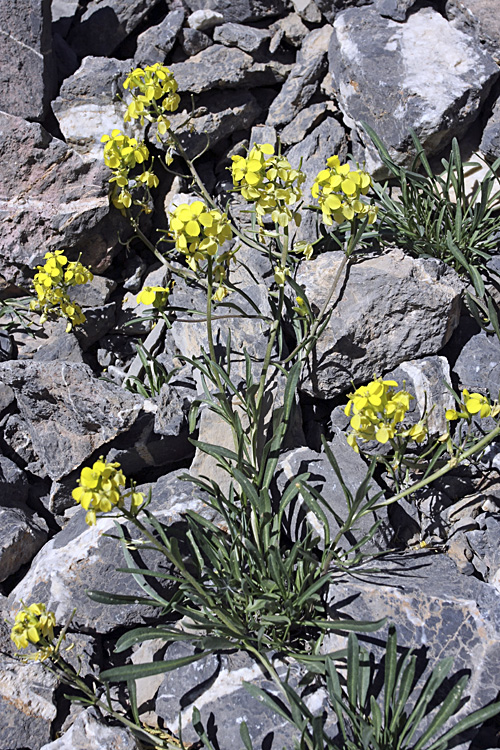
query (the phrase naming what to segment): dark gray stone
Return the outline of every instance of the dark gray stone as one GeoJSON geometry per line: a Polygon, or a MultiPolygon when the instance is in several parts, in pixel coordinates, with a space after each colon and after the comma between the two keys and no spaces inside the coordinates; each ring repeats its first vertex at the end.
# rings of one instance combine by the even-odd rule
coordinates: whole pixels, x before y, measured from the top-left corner
{"type": "Polygon", "coordinates": [[[0,4],[0,33],[2,40],[0,47],[0,111],[29,120],[42,121],[48,112],[49,103],[55,92],[57,84],[56,71],[52,56],[51,45],[51,0],[12,0],[12,2],[0,4]]]}
{"type": "Polygon", "coordinates": [[[139,26],[149,12],[158,4],[159,0],[92,0],[85,9],[78,25],[73,26],[69,40],[79,57],[84,57],[90,55],[107,57],[111,55],[121,42],[139,26]]]}
{"type": "Polygon", "coordinates": [[[329,110],[327,102],[319,102],[303,109],[297,114],[289,124],[285,126],[280,135],[281,143],[285,146],[290,146],[294,144],[302,142],[308,134],[320,124],[325,118],[329,110]]]}
{"type": "Polygon", "coordinates": [[[226,23],[232,21],[240,23],[244,23],[271,18],[283,14],[285,10],[285,3],[281,0],[187,0],[186,4],[191,11],[210,9],[222,13],[226,23]]]}
{"type": "Polygon", "coordinates": [[[330,38],[333,30],[331,26],[326,25],[319,29],[314,30],[305,38],[302,48],[297,57],[297,61],[276,98],[270,106],[266,124],[274,127],[287,124],[305,107],[316,91],[319,80],[324,74],[326,70],[326,55],[330,38]]]}
{"type": "Polygon", "coordinates": [[[194,56],[211,46],[213,43],[209,36],[202,31],[197,29],[187,28],[181,29],[180,37],[180,41],[183,51],[190,57],[194,56]]]}
{"type": "Polygon", "coordinates": [[[371,4],[374,0],[315,0],[316,4],[321,11],[328,22],[332,23],[338,13],[346,8],[354,6],[365,6],[371,4]]]}
{"type": "MultiPolygon", "coordinates": [[[[192,158],[206,147],[208,142],[212,147],[235,132],[249,128],[261,113],[261,109],[255,97],[249,91],[215,91],[207,92],[196,97],[196,107],[190,128],[185,128],[183,132],[179,132],[179,139],[188,156],[192,158]]],[[[191,109],[186,107],[169,118],[173,127],[186,121],[191,109]]]]}
{"type": "Polygon", "coordinates": [[[2,183],[2,196],[0,202],[0,216],[3,222],[0,240],[0,255],[2,259],[0,281],[29,286],[28,268],[43,263],[44,253],[63,247],[73,261],[82,250],[82,263],[92,265],[97,272],[109,265],[113,248],[117,243],[117,235],[122,232],[122,240],[130,231],[126,222],[117,211],[110,212],[108,193],[109,170],[101,163],[87,163],[63,142],[53,137],[39,125],[0,112],[0,175],[2,183]]]}
{"type": "Polygon", "coordinates": [[[149,65],[155,62],[164,62],[174,46],[177,39],[185,18],[185,13],[183,9],[170,11],[163,20],[157,25],[151,27],[138,36],[136,52],[134,56],[134,64],[138,66],[149,65]]]}
{"type": "MultiPolygon", "coordinates": [[[[73,624],[77,629],[100,633],[110,632],[118,627],[140,625],[161,614],[159,609],[139,604],[109,606],[90,600],[85,593],[87,589],[105,590],[114,593],[142,596],[143,592],[128,574],[116,572],[117,568],[126,566],[119,541],[104,534],[114,534],[114,519],[108,516],[98,519],[96,526],[90,527],[85,524],[85,511],[79,507],[62,531],[58,532],[37,554],[27,574],[11,593],[8,600],[8,614],[13,618],[22,601],[44,601],[48,609],[55,611],[57,622],[63,622],[76,606],[77,610],[73,624]]],[[[162,477],[153,484],[137,487],[147,496],[150,489],[152,494],[149,509],[159,521],[169,527],[182,521],[182,515],[188,509],[198,512],[211,520],[215,520],[215,513],[206,504],[204,494],[194,484],[178,479],[183,470],[162,477]]],[[[168,562],[155,553],[133,553],[138,566],[169,572],[168,562]]]]}
{"type": "Polygon", "coordinates": [[[488,160],[494,161],[500,157],[500,99],[497,99],[493,108],[492,114],[488,120],[484,129],[480,145],[480,149],[488,160]]]}
{"type": "Polygon", "coordinates": [[[40,362],[51,362],[58,360],[75,363],[83,363],[82,351],[74,331],[66,332],[67,321],[63,318],[52,321],[47,321],[39,335],[35,338],[25,338],[18,346],[18,359],[40,362]]]}
{"type": "Polygon", "coordinates": [[[250,55],[235,47],[228,47],[219,44],[215,44],[186,61],[169,65],[178,83],[180,92],[188,91],[194,93],[199,93],[215,88],[236,88],[250,86],[265,86],[283,82],[288,74],[289,66],[272,61],[265,63],[256,63],[250,55]]]}
{"type": "Polygon", "coordinates": [[[36,473],[57,480],[77,468],[97,450],[122,432],[129,430],[137,419],[141,410],[143,399],[106,382],[96,379],[88,365],[58,361],[47,363],[21,361],[0,364],[0,381],[12,387],[16,395],[18,407],[27,424],[33,448],[40,464],[29,468],[36,473]]]}
{"type": "MultiPolygon", "coordinates": [[[[283,455],[278,466],[280,473],[278,484],[280,492],[301,473],[310,472],[310,477],[306,482],[321,493],[329,507],[322,507],[328,522],[332,540],[340,528],[335,516],[345,519],[349,512],[346,498],[336,473],[324,451],[317,453],[305,447],[301,447],[283,455]]],[[[347,443],[345,434],[335,429],[332,441],[328,444],[337,461],[344,481],[348,489],[354,495],[366,476],[367,466],[363,460],[347,443]]],[[[365,552],[386,549],[392,536],[392,530],[388,522],[386,509],[382,509],[377,514],[371,513],[364,516],[355,524],[347,537],[341,537],[338,547],[346,550],[370,532],[374,524],[380,520],[381,524],[373,539],[366,544],[365,552]]],[[[324,543],[322,528],[316,516],[308,510],[306,504],[299,500],[290,507],[286,523],[293,539],[298,538],[305,515],[309,525],[320,538],[320,544],[324,543]]],[[[381,490],[380,486],[372,479],[369,499],[381,490]]]]}
{"type": "Polygon", "coordinates": [[[374,0],[374,6],[377,12],[382,16],[390,18],[396,21],[405,21],[409,10],[414,6],[417,0],[374,0]]]}
{"type": "MultiPolygon", "coordinates": [[[[453,722],[492,701],[498,693],[498,675],[500,667],[499,631],[500,613],[500,594],[494,587],[469,576],[461,575],[450,558],[443,554],[422,553],[409,556],[395,556],[391,559],[376,561],[381,575],[364,573],[358,569],[359,577],[339,577],[333,581],[330,590],[332,617],[339,612],[357,619],[373,621],[385,617],[397,626],[398,647],[412,647],[420,657],[422,666],[428,663],[430,669],[445,656],[454,658],[452,674],[470,674],[470,679],[466,692],[471,697],[461,708],[453,722]]],[[[386,636],[386,627],[367,637],[368,648],[381,656],[386,636]]],[[[322,649],[325,653],[345,646],[345,637],[326,636],[322,649]]]]}
{"type": "Polygon", "coordinates": [[[264,48],[270,39],[270,32],[266,29],[262,29],[248,26],[238,23],[226,23],[214,30],[213,40],[230,47],[235,46],[246,52],[255,54],[263,51],[264,48]]]}
{"type": "Polygon", "coordinates": [[[369,172],[381,167],[381,162],[368,137],[362,135],[362,122],[366,121],[388,146],[391,156],[399,163],[408,162],[412,150],[409,130],[413,128],[427,152],[431,154],[445,147],[453,136],[461,136],[478,115],[483,103],[500,72],[497,65],[473,38],[457,30],[432,8],[424,8],[410,15],[405,24],[383,18],[373,9],[350,8],[336,17],[329,51],[330,69],[338,95],[338,102],[347,122],[358,131],[366,145],[365,152],[360,151],[359,158],[366,157],[369,172]]]}
{"type": "Polygon", "coordinates": [[[98,341],[113,328],[116,320],[116,303],[112,302],[95,308],[85,308],[85,313],[86,320],[76,330],[76,337],[83,351],[87,351],[92,345],[98,341]]]}
{"type": "Polygon", "coordinates": [[[68,293],[72,301],[80,305],[83,309],[96,307],[104,305],[109,301],[110,296],[117,286],[115,281],[99,275],[94,275],[92,281],[69,288],[68,293]]]}
{"type": "Polygon", "coordinates": [[[492,398],[497,398],[500,391],[500,343],[495,335],[488,336],[485,332],[480,332],[469,339],[463,347],[453,367],[453,371],[458,377],[460,389],[466,388],[471,392],[479,392],[485,395],[489,393],[492,398]]]}
{"type": "Polygon", "coordinates": [[[10,501],[8,492],[3,495],[3,488],[0,486],[0,546],[0,582],[4,581],[19,570],[21,566],[31,561],[47,540],[48,536],[48,530],[44,521],[33,513],[27,506],[14,504],[10,501]]]}
{"type": "MultiPolygon", "coordinates": [[[[462,284],[458,276],[450,267],[433,259],[412,259],[399,250],[393,250],[383,255],[366,259],[352,265],[347,276],[343,273],[337,287],[338,298],[328,325],[313,351],[302,385],[305,392],[328,398],[346,391],[355,383],[361,383],[407,360],[437,353],[449,339],[459,320],[462,284]]],[[[302,285],[312,306],[320,310],[345,254],[340,251],[323,254],[301,265],[296,281],[302,285]]]]}

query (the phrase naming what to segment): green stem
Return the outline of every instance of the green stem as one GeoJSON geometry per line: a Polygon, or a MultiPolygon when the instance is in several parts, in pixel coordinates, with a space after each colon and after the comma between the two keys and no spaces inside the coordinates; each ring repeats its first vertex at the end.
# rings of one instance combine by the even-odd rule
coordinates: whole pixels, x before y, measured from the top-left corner
{"type": "Polygon", "coordinates": [[[454,456],[442,467],[429,476],[406,489],[400,492],[383,502],[369,508],[366,512],[372,512],[389,505],[419,490],[444,475],[471,456],[481,451],[500,434],[500,423],[496,428],[469,449],[460,455],[454,456]]]}

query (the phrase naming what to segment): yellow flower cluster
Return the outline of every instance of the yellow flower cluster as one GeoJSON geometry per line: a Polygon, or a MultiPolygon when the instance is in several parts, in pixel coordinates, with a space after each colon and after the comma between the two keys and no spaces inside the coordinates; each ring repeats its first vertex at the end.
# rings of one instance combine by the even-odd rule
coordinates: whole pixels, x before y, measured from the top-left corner
{"type": "Polygon", "coordinates": [[[45,604],[39,603],[35,603],[23,608],[15,615],[15,623],[11,631],[11,637],[17,648],[27,648],[29,644],[39,645],[35,658],[42,660],[46,658],[54,651],[50,644],[54,637],[53,629],[56,624],[55,616],[53,612],[47,612],[45,604]]]}
{"type": "Polygon", "coordinates": [[[377,378],[368,384],[357,389],[353,394],[349,394],[349,400],[344,410],[347,416],[353,415],[350,421],[352,432],[347,439],[348,443],[355,451],[359,453],[358,439],[365,441],[376,440],[383,445],[395,437],[409,438],[419,443],[425,440],[427,431],[425,423],[420,422],[405,430],[398,430],[397,425],[403,421],[413,397],[407,392],[403,390],[396,392],[398,385],[396,381],[377,378]]]}
{"type": "MultiPolygon", "coordinates": [[[[139,143],[135,138],[128,137],[118,129],[113,129],[111,136],[104,134],[101,139],[104,144],[104,162],[114,172],[109,181],[115,184],[112,196],[112,202],[118,209],[123,210],[131,206],[132,198],[129,172],[139,164],[143,164],[149,159],[149,150],[143,142],[139,143]]],[[[151,187],[156,187],[159,181],[157,177],[149,170],[144,170],[137,180],[151,187]]]]}
{"type": "Polygon", "coordinates": [[[37,266],[37,272],[34,278],[34,289],[38,298],[30,303],[30,309],[41,313],[40,321],[42,324],[51,316],[67,318],[67,330],[70,331],[73,326],[85,322],[85,317],[79,305],[71,301],[67,291],[71,287],[84,284],[93,279],[93,274],[78,261],[69,262],[62,250],[48,251],[44,257],[46,263],[42,266],[37,266]]]}
{"type": "Polygon", "coordinates": [[[123,508],[125,499],[130,498],[132,508],[137,507],[143,503],[143,497],[141,493],[137,493],[130,489],[124,491],[126,480],[118,462],[106,463],[101,455],[99,460],[94,463],[92,467],[83,467],[79,481],[79,486],[72,491],[72,498],[87,511],[85,522],[89,525],[96,525],[97,512],[108,512],[115,508],[123,508]]]}
{"type": "Polygon", "coordinates": [[[370,175],[362,170],[352,170],[348,164],[340,165],[339,156],[335,155],[327,159],[327,168],[320,171],[316,177],[311,190],[312,196],[317,199],[322,211],[323,220],[326,225],[332,225],[334,221],[340,224],[345,220],[351,221],[357,216],[364,218],[366,215],[370,224],[374,222],[377,214],[377,208],[360,200],[360,195],[366,195],[372,183],[370,175]]]}
{"type": "Polygon", "coordinates": [[[178,107],[181,98],[177,93],[178,86],[172,72],[165,66],[157,63],[153,65],[134,69],[128,76],[123,85],[124,89],[130,89],[133,99],[127,109],[124,119],[126,123],[133,119],[138,119],[143,127],[145,119],[151,122],[157,122],[159,134],[164,135],[171,124],[165,115],[166,112],[174,112],[178,107]]]}
{"type": "Polygon", "coordinates": [[[150,286],[146,286],[141,291],[136,298],[138,303],[146,305],[153,305],[154,308],[158,309],[162,309],[166,306],[171,289],[170,287],[150,286]]]}
{"type": "Polygon", "coordinates": [[[274,146],[267,144],[255,144],[246,157],[238,156],[232,156],[232,162],[231,169],[234,185],[241,189],[241,193],[246,200],[255,203],[255,208],[260,224],[265,214],[270,214],[274,222],[285,228],[293,218],[299,225],[300,214],[291,212],[290,206],[298,202],[302,195],[301,186],[305,179],[304,173],[297,169],[293,169],[287,159],[279,155],[274,155],[274,146]]]}
{"type": "Polygon", "coordinates": [[[190,204],[183,203],[176,207],[170,215],[169,223],[170,227],[170,233],[175,242],[176,248],[186,256],[187,263],[193,271],[197,271],[199,262],[216,254],[218,247],[232,238],[232,232],[226,215],[215,209],[211,210],[202,202],[198,200],[190,204]]]}
{"type": "Polygon", "coordinates": [[[461,410],[452,409],[448,409],[445,415],[447,420],[451,421],[461,419],[465,419],[470,422],[471,418],[476,415],[481,418],[485,418],[490,416],[495,417],[500,413],[500,406],[496,405],[492,406],[486,397],[478,393],[469,393],[468,389],[463,389],[462,394],[461,410]]]}

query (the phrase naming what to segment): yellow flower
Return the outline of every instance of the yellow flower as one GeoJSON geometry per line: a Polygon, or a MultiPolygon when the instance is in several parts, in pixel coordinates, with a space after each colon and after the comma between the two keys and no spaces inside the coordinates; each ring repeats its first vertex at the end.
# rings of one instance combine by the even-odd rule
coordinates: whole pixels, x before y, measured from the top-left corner
{"type": "Polygon", "coordinates": [[[296,203],[302,197],[301,185],[305,179],[305,175],[299,170],[293,169],[286,158],[274,154],[274,147],[270,144],[255,144],[249,152],[246,158],[241,156],[233,156],[231,168],[234,186],[241,190],[242,195],[247,201],[254,202],[258,221],[262,224],[264,215],[270,214],[274,222],[285,228],[293,220],[300,224],[300,215],[290,210],[290,206],[296,203]]]}
{"type": "Polygon", "coordinates": [[[79,484],[72,492],[73,499],[87,511],[86,518],[87,525],[95,525],[97,517],[97,512],[108,512],[115,508],[123,508],[125,499],[130,497],[132,508],[141,504],[143,500],[142,494],[128,490],[124,491],[126,480],[118,462],[106,463],[101,455],[99,460],[94,463],[92,468],[86,467],[82,469],[79,484]]]}
{"type": "Polygon", "coordinates": [[[137,296],[137,302],[141,304],[152,305],[158,309],[164,308],[168,301],[168,297],[170,293],[170,287],[150,286],[145,286],[137,296]]]}
{"type": "Polygon", "coordinates": [[[445,414],[446,420],[451,421],[461,419],[466,419],[469,423],[474,415],[476,415],[481,418],[485,418],[489,416],[496,416],[499,412],[498,406],[492,406],[490,402],[486,397],[479,393],[469,393],[468,389],[463,389],[462,394],[462,399],[460,404],[461,410],[453,409],[448,409],[445,414]]]}
{"type": "Polygon", "coordinates": [[[14,626],[11,631],[11,637],[17,648],[27,648],[30,643],[35,645],[40,644],[40,649],[37,653],[37,658],[43,659],[47,657],[52,651],[50,644],[54,637],[53,629],[56,624],[55,616],[53,612],[47,612],[45,604],[41,603],[34,603],[27,607],[25,606],[16,614],[14,626]]]}
{"type": "Polygon", "coordinates": [[[38,298],[30,303],[30,309],[39,312],[41,316],[40,321],[42,325],[49,317],[65,317],[67,321],[67,331],[71,330],[73,326],[85,322],[85,317],[79,305],[71,301],[67,291],[71,287],[87,283],[93,280],[93,274],[78,261],[69,262],[62,250],[48,251],[44,256],[45,262],[44,266],[38,266],[33,282],[34,290],[38,298]]]}
{"type": "Polygon", "coordinates": [[[348,437],[348,442],[354,450],[359,451],[358,440],[369,441],[374,439],[383,445],[397,436],[410,438],[416,442],[421,442],[426,438],[427,432],[425,423],[420,422],[407,430],[400,431],[397,426],[403,421],[408,410],[413,397],[406,391],[394,391],[399,386],[396,381],[376,378],[365,386],[361,386],[349,395],[349,399],[344,409],[346,416],[352,416],[350,422],[352,432],[348,437]]]}
{"type": "Polygon", "coordinates": [[[170,215],[170,233],[175,242],[177,250],[185,255],[188,264],[195,272],[198,268],[198,263],[210,256],[214,256],[221,245],[232,238],[232,232],[226,215],[215,209],[211,210],[202,202],[198,200],[190,204],[180,204],[170,215]]]}
{"type": "Polygon", "coordinates": [[[311,190],[312,197],[317,199],[322,211],[323,221],[326,225],[332,225],[334,221],[341,224],[344,220],[352,221],[357,216],[363,217],[367,216],[369,225],[375,221],[377,212],[375,207],[360,200],[360,195],[366,195],[372,183],[370,175],[362,170],[352,170],[348,164],[340,165],[339,156],[335,155],[327,159],[327,168],[320,171],[316,177],[311,190]]]}

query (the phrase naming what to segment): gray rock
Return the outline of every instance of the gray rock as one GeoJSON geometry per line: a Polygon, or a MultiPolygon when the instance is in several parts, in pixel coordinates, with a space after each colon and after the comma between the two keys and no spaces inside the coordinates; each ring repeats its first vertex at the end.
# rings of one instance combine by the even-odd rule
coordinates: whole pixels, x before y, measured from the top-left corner
{"type": "Polygon", "coordinates": [[[303,22],[299,14],[293,13],[279,19],[270,28],[275,31],[270,49],[273,54],[277,50],[280,43],[284,40],[294,47],[300,49],[304,40],[309,33],[309,29],[303,22]]]}
{"type": "Polygon", "coordinates": [[[73,18],[78,7],[79,0],[52,0],[51,5],[51,15],[53,24],[63,18],[73,18]]]}
{"type": "Polygon", "coordinates": [[[187,23],[190,28],[200,31],[210,30],[224,22],[224,17],[222,13],[211,9],[201,9],[196,11],[195,11],[188,16],[187,23]]]}
{"type": "Polygon", "coordinates": [[[185,18],[185,12],[181,9],[170,11],[163,20],[158,25],[152,26],[138,36],[136,52],[134,56],[134,64],[140,66],[151,64],[157,61],[163,62],[172,50],[177,39],[185,18]]]}
{"type": "Polygon", "coordinates": [[[117,210],[110,214],[107,183],[109,172],[103,163],[85,163],[79,155],[61,141],[53,137],[38,124],[27,122],[19,118],[0,113],[0,151],[2,190],[0,202],[0,216],[3,221],[3,229],[0,239],[0,254],[3,260],[0,281],[28,285],[27,268],[43,262],[44,253],[60,248],[68,249],[70,259],[76,259],[81,249],[83,264],[92,265],[97,272],[109,264],[112,248],[117,244],[117,236],[121,231],[123,240],[130,230],[117,210]]]}
{"type": "Polygon", "coordinates": [[[500,17],[498,5],[495,0],[447,0],[445,8],[446,15],[455,27],[479,39],[498,64],[500,60],[500,17]]]}
{"type": "Polygon", "coordinates": [[[326,54],[333,29],[328,24],[319,29],[312,31],[305,39],[301,50],[298,55],[297,60],[278,95],[270,106],[266,124],[276,127],[276,126],[288,124],[305,107],[316,91],[319,79],[324,75],[326,68],[326,54]]]}
{"type": "Polygon", "coordinates": [[[321,23],[321,12],[318,6],[314,0],[292,0],[292,4],[295,11],[302,18],[309,23],[321,23]]]}
{"type": "MultiPolygon", "coordinates": [[[[192,714],[194,705],[200,710],[201,720],[209,735],[221,750],[231,750],[242,745],[239,730],[241,722],[245,720],[254,747],[291,747],[298,738],[298,730],[249,694],[242,685],[244,681],[266,690],[274,695],[278,695],[277,686],[263,674],[262,667],[243,651],[236,652],[210,655],[185,667],[166,674],[158,692],[156,711],[169,725],[173,731],[178,731],[178,717],[181,710],[181,723],[183,739],[188,742],[196,741],[198,737],[192,725],[192,714]]],[[[281,678],[285,679],[288,669],[290,684],[296,688],[301,671],[296,662],[285,663],[274,660],[274,666],[281,678]]],[[[169,646],[164,659],[176,658],[193,654],[195,649],[189,644],[181,641],[169,646]]],[[[325,696],[316,692],[311,701],[313,713],[322,709],[325,696]]]]}
{"type": "Polygon", "coordinates": [[[343,10],[347,7],[356,6],[363,6],[371,4],[373,0],[315,0],[316,5],[318,6],[323,15],[329,23],[332,23],[339,12],[343,10]]]}
{"type": "Polygon", "coordinates": [[[52,723],[56,717],[55,692],[58,680],[39,663],[31,662],[24,664],[8,655],[2,650],[0,657],[0,750],[14,750],[18,748],[39,748],[42,744],[50,741],[52,723]]]}
{"type": "Polygon", "coordinates": [[[70,362],[83,362],[82,352],[74,331],[66,332],[66,319],[59,319],[47,321],[42,328],[35,336],[19,331],[15,336],[19,360],[32,360],[40,362],[50,362],[56,360],[62,360],[70,362]]]}
{"type": "Polygon", "coordinates": [[[280,135],[281,143],[285,146],[289,146],[303,141],[310,131],[314,129],[323,121],[329,110],[328,102],[319,102],[303,109],[295,116],[289,124],[284,127],[280,135]]]}
{"type": "MultiPolygon", "coordinates": [[[[100,633],[110,632],[118,627],[140,625],[160,614],[159,610],[142,604],[118,605],[113,607],[90,600],[85,593],[88,589],[104,590],[114,593],[142,596],[144,591],[126,573],[118,573],[116,569],[125,565],[121,548],[117,540],[106,536],[114,532],[114,518],[103,516],[93,528],[86,525],[84,509],[79,508],[66,524],[38,553],[25,577],[12,591],[7,602],[9,615],[12,619],[20,605],[20,601],[44,601],[48,609],[54,611],[58,622],[63,622],[77,608],[73,624],[75,628],[100,633]]],[[[191,483],[182,481],[178,478],[182,470],[163,477],[155,483],[138,487],[146,496],[151,488],[152,497],[149,509],[159,521],[167,526],[179,523],[186,510],[191,509],[213,520],[216,514],[205,505],[203,493],[191,483]]],[[[151,552],[145,552],[136,558],[139,566],[164,571],[167,566],[166,560],[151,552]]]]}
{"type": "Polygon", "coordinates": [[[213,43],[209,36],[203,32],[195,29],[187,28],[183,28],[180,33],[180,43],[183,50],[188,57],[194,56],[211,46],[213,43]]]}
{"type": "Polygon", "coordinates": [[[96,720],[93,709],[87,709],[78,715],[70,729],[57,739],[42,746],[39,750],[139,750],[139,745],[129,730],[118,726],[108,726],[101,721],[96,720]]]}
{"type": "Polygon", "coordinates": [[[480,149],[488,160],[495,161],[500,155],[500,99],[496,100],[492,113],[488,120],[484,129],[480,145],[480,149]]]}
{"type": "MultiPolygon", "coordinates": [[[[213,147],[225,138],[240,130],[245,130],[249,128],[261,113],[261,108],[256,99],[249,91],[232,90],[220,91],[215,90],[196,97],[196,107],[193,118],[190,123],[190,127],[179,133],[178,137],[187,154],[191,158],[202,151],[207,145],[207,141],[213,147]]],[[[186,108],[176,113],[169,118],[173,127],[185,122],[191,110],[186,108]]]]}
{"type": "Polygon", "coordinates": [[[80,345],[83,352],[85,352],[94,344],[113,328],[116,320],[116,303],[112,302],[95,308],[85,307],[85,322],[78,326],[75,330],[75,335],[80,345]]]}
{"type": "Polygon", "coordinates": [[[78,25],[73,26],[69,40],[79,57],[84,57],[90,55],[107,57],[111,55],[121,42],[139,26],[149,12],[158,4],[159,0],[92,0],[85,9],[78,25]]]}
{"type": "Polygon", "coordinates": [[[72,301],[80,305],[83,309],[101,306],[106,304],[109,300],[110,296],[117,286],[115,281],[103,276],[94,275],[92,281],[70,288],[68,293],[72,301]]]}
{"type": "Polygon", "coordinates": [[[178,437],[183,431],[187,431],[187,418],[191,404],[197,394],[193,386],[189,387],[173,382],[162,386],[158,398],[154,429],[157,434],[178,437]]]}
{"type": "Polygon", "coordinates": [[[29,491],[28,482],[25,474],[15,463],[4,456],[0,454],[0,504],[6,506],[15,505],[24,505],[28,498],[29,491]]]}
{"type": "Polygon", "coordinates": [[[14,358],[14,343],[13,339],[10,335],[7,330],[0,329],[0,361],[5,361],[14,358]]]}
{"type": "MultiPolygon", "coordinates": [[[[12,502],[4,487],[0,484],[0,582],[4,581],[19,570],[23,564],[30,562],[46,541],[48,537],[48,530],[45,522],[25,505],[12,502]]],[[[0,456],[2,462],[7,460],[0,456]]]]}
{"type": "Polygon", "coordinates": [[[382,16],[390,18],[396,21],[405,21],[409,10],[414,6],[417,0],[374,0],[374,6],[376,11],[382,16]]]}
{"type": "Polygon", "coordinates": [[[329,50],[330,68],[338,94],[338,102],[348,124],[358,130],[366,145],[365,152],[360,151],[359,158],[366,157],[368,171],[381,167],[380,159],[368,139],[360,133],[363,120],[373,127],[388,147],[392,157],[399,163],[407,162],[412,150],[409,129],[413,128],[429,155],[448,145],[453,136],[460,136],[478,115],[481,107],[500,71],[491,58],[473,38],[455,29],[439,13],[428,7],[410,15],[405,25],[382,17],[373,9],[351,8],[336,16],[329,50]]]}
{"type": "Polygon", "coordinates": [[[143,399],[123,390],[112,384],[96,379],[88,365],[60,362],[40,363],[21,361],[0,364],[0,381],[10,386],[15,392],[19,410],[27,424],[33,448],[40,465],[28,467],[35,473],[57,480],[77,468],[97,450],[122,432],[129,430],[139,416],[143,399]]]}
{"type": "MultiPolygon", "coordinates": [[[[146,333],[150,332],[153,326],[153,320],[146,318],[142,320],[135,320],[149,313],[154,309],[152,304],[148,305],[138,302],[136,294],[127,294],[124,298],[121,308],[118,313],[115,331],[120,331],[130,336],[146,333]]],[[[168,285],[169,273],[168,269],[164,265],[155,264],[144,278],[142,288],[149,286],[157,286],[164,287],[168,285]]]]}
{"type": "Polygon", "coordinates": [[[236,88],[248,86],[265,86],[283,82],[289,72],[289,66],[278,62],[256,63],[250,55],[237,48],[232,48],[218,44],[214,44],[185,62],[172,64],[170,67],[178,83],[180,91],[188,91],[194,93],[199,93],[214,88],[236,88]]]}
{"type": "Polygon", "coordinates": [[[118,93],[127,99],[128,95],[121,86],[132,66],[132,60],[117,60],[113,58],[108,59],[88,56],[84,58],[78,70],[63,82],[58,96],[51,105],[67,143],[78,152],[85,161],[103,161],[103,145],[100,139],[104,133],[111,134],[113,129],[119,129],[126,133],[139,139],[143,139],[143,130],[136,121],[127,124],[123,122],[124,104],[116,98],[118,93]]]}
{"type": "MultiPolygon", "coordinates": [[[[343,275],[337,288],[340,292],[329,323],[314,349],[302,386],[306,392],[325,398],[330,398],[347,390],[353,382],[360,383],[406,360],[437,353],[447,341],[458,323],[462,285],[456,273],[449,267],[433,259],[413,259],[396,249],[384,255],[363,260],[351,266],[348,276],[343,275]]],[[[341,251],[334,251],[302,264],[296,280],[302,285],[313,308],[321,309],[333,279],[344,256],[341,251]]]]}
{"type": "Polygon", "coordinates": [[[238,23],[226,23],[215,29],[213,37],[214,41],[232,47],[234,45],[245,52],[257,54],[262,51],[270,39],[270,30],[257,28],[238,23]]]}
{"type": "MultiPolygon", "coordinates": [[[[310,472],[310,478],[306,482],[321,493],[329,507],[322,507],[329,526],[331,538],[335,538],[339,530],[339,524],[335,517],[345,519],[349,513],[347,502],[339,480],[324,451],[318,453],[302,446],[282,456],[278,465],[278,485],[280,492],[301,473],[310,472]]],[[[367,465],[359,455],[354,452],[347,442],[345,434],[336,429],[329,446],[336,459],[346,486],[354,497],[367,473],[367,465]]],[[[378,514],[371,513],[363,516],[346,536],[341,537],[338,547],[346,551],[368,533],[376,522],[380,519],[381,525],[373,539],[365,545],[364,552],[371,552],[387,548],[392,532],[388,521],[386,509],[382,509],[378,514]]],[[[308,524],[320,538],[320,544],[324,543],[323,530],[319,520],[300,497],[287,514],[286,524],[293,539],[299,538],[304,515],[308,524]]],[[[381,490],[380,486],[372,479],[369,499],[381,490]]]]}
{"type": "Polygon", "coordinates": [[[500,344],[496,336],[480,332],[469,339],[463,347],[453,367],[453,372],[458,376],[460,389],[466,388],[471,392],[479,392],[485,395],[489,393],[492,398],[497,398],[500,391],[500,344]]]}
{"type": "Polygon", "coordinates": [[[261,144],[268,143],[275,147],[277,143],[277,134],[275,129],[271,126],[258,124],[252,128],[249,141],[248,150],[251,150],[255,144],[261,144]]]}
{"type": "Polygon", "coordinates": [[[233,21],[243,23],[266,19],[283,14],[285,7],[283,0],[186,0],[186,4],[191,11],[210,9],[222,13],[225,22],[233,21]]]}
{"type": "Polygon", "coordinates": [[[494,585],[497,590],[500,594],[500,521],[498,517],[498,513],[493,514],[487,513],[486,514],[478,515],[475,520],[479,529],[469,531],[465,529],[465,535],[470,546],[474,553],[482,562],[486,570],[484,579],[494,585]]]}
{"type": "MultiPolygon", "coordinates": [[[[376,561],[381,576],[368,574],[365,580],[355,579],[351,576],[333,581],[331,588],[331,606],[356,619],[373,621],[385,617],[397,626],[398,646],[415,648],[431,667],[446,655],[454,658],[452,674],[470,674],[470,679],[466,692],[470,697],[452,722],[491,702],[498,690],[498,672],[500,668],[499,630],[500,614],[500,594],[495,588],[472,577],[461,575],[456,569],[453,561],[443,554],[422,553],[409,556],[395,556],[392,561],[376,561]]],[[[342,648],[346,641],[343,637],[327,636],[322,647],[323,653],[342,648]]],[[[386,630],[382,629],[368,636],[368,647],[371,651],[375,645],[380,656],[386,630]]]]}
{"type": "Polygon", "coordinates": [[[0,111],[29,120],[42,121],[48,112],[49,102],[55,93],[57,84],[56,72],[51,49],[51,0],[14,0],[10,3],[2,3],[0,7],[0,32],[2,36],[2,42],[0,46],[0,111]]]}
{"type": "Polygon", "coordinates": [[[60,33],[54,32],[52,42],[53,55],[57,72],[57,79],[60,83],[72,75],[79,68],[79,61],[77,55],[60,33]]]}

